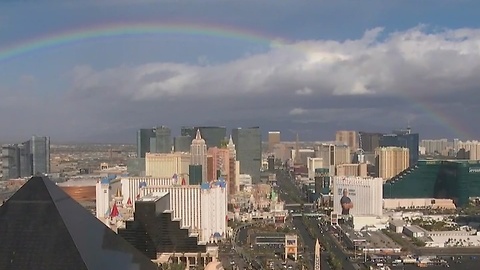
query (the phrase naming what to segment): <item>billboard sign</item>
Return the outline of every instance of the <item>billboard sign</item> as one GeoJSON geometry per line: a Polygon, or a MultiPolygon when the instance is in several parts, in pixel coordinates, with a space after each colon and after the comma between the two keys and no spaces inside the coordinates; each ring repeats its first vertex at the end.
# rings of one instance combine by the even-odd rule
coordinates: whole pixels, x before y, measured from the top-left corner
{"type": "Polygon", "coordinates": [[[336,201],[333,203],[338,205],[337,209],[339,210],[338,212],[342,215],[351,215],[350,211],[354,208],[354,199],[356,196],[356,190],[352,188],[337,188],[336,193],[336,201]]]}

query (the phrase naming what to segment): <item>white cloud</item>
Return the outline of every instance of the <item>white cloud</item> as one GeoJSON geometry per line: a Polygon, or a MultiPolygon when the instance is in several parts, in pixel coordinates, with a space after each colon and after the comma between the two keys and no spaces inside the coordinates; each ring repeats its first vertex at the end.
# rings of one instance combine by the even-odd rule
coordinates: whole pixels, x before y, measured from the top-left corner
{"type": "Polygon", "coordinates": [[[306,113],[307,111],[307,110],[300,108],[295,108],[291,110],[290,110],[289,114],[292,115],[301,115],[306,113]]]}
{"type": "Polygon", "coordinates": [[[428,33],[425,27],[421,26],[402,32],[397,32],[381,37],[382,29],[376,28],[365,32],[361,39],[343,41],[321,40],[303,41],[287,45],[274,46],[269,52],[246,57],[226,63],[206,66],[169,63],[154,63],[137,66],[127,66],[97,71],[87,67],[78,67],[74,73],[74,94],[114,94],[132,100],[149,100],[167,97],[194,96],[241,96],[250,94],[259,95],[268,93],[306,95],[355,95],[374,94],[427,95],[467,89],[480,84],[480,77],[476,75],[480,70],[480,30],[470,29],[447,30],[442,32],[428,33]]]}
{"type": "Polygon", "coordinates": [[[304,87],[304,88],[296,90],[295,93],[298,95],[309,95],[313,93],[312,89],[308,88],[309,87],[304,87]]]}

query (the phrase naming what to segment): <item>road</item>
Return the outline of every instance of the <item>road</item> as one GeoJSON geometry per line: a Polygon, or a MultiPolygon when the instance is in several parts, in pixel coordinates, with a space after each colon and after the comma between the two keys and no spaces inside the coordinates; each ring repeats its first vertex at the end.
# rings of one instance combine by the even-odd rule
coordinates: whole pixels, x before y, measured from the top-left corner
{"type": "MultiPolygon", "coordinates": [[[[313,266],[314,258],[314,253],[316,241],[309,233],[307,228],[303,222],[301,217],[293,217],[293,223],[299,236],[302,239],[304,247],[304,255],[303,253],[304,258],[308,263],[308,265],[313,266]]],[[[327,261],[328,254],[323,252],[321,255],[321,269],[331,269],[327,261]]]]}
{"type": "Polygon", "coordinates": [[[248,269],[247,265],[243,259],[232,249],[232,246],[228,245],[223,245],[219,251],[219,258],[222,263],[222,264],[225,269],[237,269],[248,269]]]}
{"type": "MultiPolygon", "coordinates": [[[[250,256],[249,253],[251,253],[250,250],[245,250],[247,248],[247,241],[249,225],[243,226],[238,229],[238,233],[234,247],[237,250],[232,254],[234,254],[233,259],[228,261],[228,256],[226,257],[227,263],[221,263],[224,265],[228,265],[230,266],[224,269],[237,269],[233,266],[237,266],[239,270],[240,269],[260,269],[260,262],[257,260],[260,258],[250,256]],[[236,263],[232,266],[232,261],[236,263]]],[[[230,253],[225,255],[231,255],[230,253]]]]}
{"type": "MultiPolygon", "coordinates": [[[[339,247],[337,242],[333,240],[333,236],[329,233],[327,233],[329,224],[320,225],[319,220],[314,220],[319,225],[318,230],[321,230],[325,233],[323,237],[318,240],[322,243],[327,243],[331,252],[341,261],[344,270],[355,270],[352,264],[345,259],[349,256],[344,253],[341,247],[339,247]]],[[[300,191],[291,180],[290,176],[283,171],[277,171],[277,182],[280,191],[279,194],[280,198],[287,203],[294,203],[291,197],[296,196],[302,198],[303,197],[300,191]]],[[[303,222],[301,217],[295,217],[293,220],[294,225],[298,233],[304,242],[306,252],[310,254],[308,258],[310,265],[313,265],[313,257],[316,239],[313,238],[309,233],[307,228],[303,222]]],[[[327,262],[327,254],[322,254],[321,259],[322,269],[331,269],[327,262]]]]}

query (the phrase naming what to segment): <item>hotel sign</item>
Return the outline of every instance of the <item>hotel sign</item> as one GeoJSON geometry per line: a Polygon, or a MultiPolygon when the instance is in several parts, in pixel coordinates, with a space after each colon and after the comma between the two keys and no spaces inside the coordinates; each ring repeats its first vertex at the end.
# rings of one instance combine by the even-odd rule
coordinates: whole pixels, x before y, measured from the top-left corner
{"type": "Polygon", "coordinates": [[[469,168],[469,173],[480,173],[480,167],[472,167],[474,168],[469,168]]]}

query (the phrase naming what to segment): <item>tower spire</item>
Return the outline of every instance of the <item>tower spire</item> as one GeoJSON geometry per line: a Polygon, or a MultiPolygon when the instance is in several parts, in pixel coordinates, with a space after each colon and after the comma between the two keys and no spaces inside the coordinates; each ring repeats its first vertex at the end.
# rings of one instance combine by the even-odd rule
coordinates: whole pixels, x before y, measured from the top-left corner
{"type": "Polygon", "coordinates": [[[315,249],[314,266],[314,270],[320,270],[321,268],[321,262],[320,249],[320,245],[318,239],[316,239],[315,249]]]}
{"type": "Polygon", "coordinates": [[[197,140],[201,140],[202,139],[200,129],[197,129],[196,135],[195,139],[197,140]]]}
{"type": "Polygon", "coordinates": [[[300,163],[299,148],[299,134],[297,131],[296,136],[295,149],[295,153],[294,164],[298,164],[300,163]]]}

